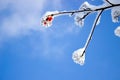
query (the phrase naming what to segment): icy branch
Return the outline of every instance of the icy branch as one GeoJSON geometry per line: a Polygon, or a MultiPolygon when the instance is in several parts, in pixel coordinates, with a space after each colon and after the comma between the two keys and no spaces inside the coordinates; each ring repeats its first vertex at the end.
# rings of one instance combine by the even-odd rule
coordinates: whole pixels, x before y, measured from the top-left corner
{"type": "Polygon", "coordinates": [[[49,14],[46,13],[43,17],[41,22],[43,26],[48,27],[50,27],[52,23],[54,17],[60,15],[64,15],[69,14],[67,15],[72,14],[70,15],[77,14],[83,14],[81,18],[81,16],[77,18],[76,18],[79,23],[80,20],[80,24],[83,24],[84,20],[84,18],[87,18],[85,17],[91,13],[103,10],[105,10],[120,6],[120,4],[109,5],[105,6],[103,5],[99,6],[95,6],[91,5],[86,2],[81,6],[83,8],[79,10],[67,11],[57,12],[59,11],[54,12],[50,12],[49,14]]]}
{"type": "MultiPolygon", "coordinates": [[[[84,45],[85,50],[85,52],[89,44],[91,39],[92,39],[92,36],[95,30],[95,28],[98,22],[101,15],[104,10],[104,9],[100,11],[99,12],[95,20],[92,28],[87,40],[85,46],[84,45]]],[[[85,53],[81,54],[84,55],[84,54],[85,53]]]]}
{"type": "Polygon", "coordinates": [[[103,6],[102,8],[102,6],[98,8],[92,10],[86,9],[88,10],[84,9],[86,10],[79,10],[67,11],[66,11],[61,12],[50,14],[54,16],[59,15],[68,14],[72,14],[82,12],[89,11],[93,12],[102,10],[105,9],[103,10],[109,9],[115,7],[120,6],[120,4],[114,4],[116,5],[103,6]]]}

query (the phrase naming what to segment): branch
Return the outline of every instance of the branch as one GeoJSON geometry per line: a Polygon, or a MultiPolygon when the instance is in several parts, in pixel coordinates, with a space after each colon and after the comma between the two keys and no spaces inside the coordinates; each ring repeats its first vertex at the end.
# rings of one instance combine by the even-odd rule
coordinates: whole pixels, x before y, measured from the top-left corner
{"type": "MultiPolygon", "coordinates": [[[[93,10],[88,10],[90,9],[85,10],[84,8],[84,10],[80,10],[70,11],[65,11],[53,14],[52,13],[53,16],[57,15],[68,14],[72,14],[81,12],[90,11],[91,12],[100,11],[104,9],[104,10],[109,9],[115,7],[120,6],[120,4],[113,4],[113,5],[101,7],[102,8],[97,8],[93,10]]],[[[112,3],[111,2],[111,4],[112,4],[112,3]]]]}
{"type": "Polygon", "coordinates": [[[88,38],[84,47],[85,49],[82,55],[80,56],[83,56],[84,55],[87,48],[91,40],[96,27],[98,21],[101,15],[104,10],[104,9],[100,11],[99,12],[95,20],[92,28],[90,33],[89,34],[88,38]]]}
{"type": "Polygon", "coordinates": [[[72,15],[76,13],[85,12],[86,12],[88,13],[84,15],[81,19],[83,19],[88,15],[91,13],[98,11],[109,9],[115,7],[120,6],[120,4],[113,4],[115,5],[104,6],[98,7],[94,9],[88,9],[78,10],[70,11],[56,12],[52,12],[48,14],[47,12],[46,14],[41,20],[42,25],[46,27],[50,27],[55,16],[59,15],[72,14],[72,15]]]}
{"type": "Polygon", "coordinates": [[[86,18],[91,12],[89,12],[80,19],[82,19],[86,18]]]}

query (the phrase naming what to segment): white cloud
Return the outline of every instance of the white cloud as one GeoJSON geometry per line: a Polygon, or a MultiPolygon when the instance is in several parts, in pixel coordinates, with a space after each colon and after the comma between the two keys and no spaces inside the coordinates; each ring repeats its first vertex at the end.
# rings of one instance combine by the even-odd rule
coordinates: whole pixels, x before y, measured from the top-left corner
{"type": "Polygon", "coordinates": [[[57,5],[55,4],[59,4],[60,6],[60,1],[62,0],[53,0],[49,3],[48,0],[0,0],[0,11],[4,11],[6,9],[11,11],[11,13],[7,13],[10,15],[6,17],[6,16],[3,18],[1,22],[3,23],[0,26],[2,27],[0,27],[1,29],[0,34],[3,34],[10,37],[10,36],[14,37],[12,36],[17,36],[23,34],[28,34],[29,32],[29,30],[40,30],[40,20],[41,14],[46,6],[45,5],[49,4],[51,3],[54,8],[57,5]]]}
{"type": "MultiPolygon", "coordinates": [[[[41,15],[45,10],[46,6],[51,5],[51,7],[56,7],[60,8],[61,4],[61,0],[52,0],[49,2],[48,2],[49,0],[0,0],[0,11],[7,11],[5,10],[11,11],[8,16],[4,16],[4,17],[1,21],[2,24],[0,24],[0,43],[2,46],[2,43],[10,37],[19,37],[19,35],[24,35],[29,34],[31,30],[39,31],[40,29],[40,37],[37,38],[37,40],[32,39],[32,36],[30,39],[29,44],[32,49],[31,53],[33,53],[35,55],[39,55],[41,53],[46,56],[53,56],[53,55],[57,58],[58,57],[64,53],[64,48],[65,50],[66,46],[58,45],[60,44],[52,45],[51,46],[50,35],[48,34],[53,34],[48,30],[41,30],[40,19],[42,15],[41,15]],[[36,42],[34,42],[38,40],[40,41],[36,42]],[[49,54],[50,53],[51,53],[53,54],[49,54]],[[62,48],[59,48],[60,47],[62,48]]],[[[24,47],[28,46],[24,44],[23,44],[24,47]]],[[[23,50],[19,48],[18,50],[23,50]]],[[[56,36],[55,34],[54,36],[56,36]]]]}
{"type": "MultiPolygon", "coordinates": [[[[19,35],[24,35],[29,34],[31,30],[39,31],[40,30],[40,36],[37,36],[37,40],[35,40],[31,37],[28,42],[32,50],[31,53],[33,53],[35,55],[39,55],[41,53],[46,56],[51,57],[51,55],[56,57],[57,58],[64,54],[66,49],[68,46],[68,44],[67,43],[63,45],[59,44],[56,41],[56,44],[50,44],[53,43],[51,37],[51,34],[53,38],[61,38],[61,36],[63,37],[68,34],[74,32],[72,33],[77,33],[76,31],[80,30],[73,27],[75,26],[71,26],[71,24],[65,23],[64,26],[68,26],[70,27],[66,27],[60,31],[49,31],[50,29],[45,30],[43,31],[39,29],[41,28],[40,23],[40,19],[42,15],[40,14],[43,13],[45,10],[46,6],[51,5],[51,7],[60,8],[61,6],[61,0],[51,0],[49,3],[48,1],[50,0],[0,0],[0,11],[8,10],[12,11],[10,13],[10,15],[4,17],[1,22],[3,23],[1,24],[0,25],[0,44],[4,43],[2,41],[8,40],[6,38],[13,37],[19,37],[19,35]]],[[[22,45],[26,48],[27,45],[25,44],[22,45]]],[[[18,50],[22,50],[20,47],[18,50]]]]}

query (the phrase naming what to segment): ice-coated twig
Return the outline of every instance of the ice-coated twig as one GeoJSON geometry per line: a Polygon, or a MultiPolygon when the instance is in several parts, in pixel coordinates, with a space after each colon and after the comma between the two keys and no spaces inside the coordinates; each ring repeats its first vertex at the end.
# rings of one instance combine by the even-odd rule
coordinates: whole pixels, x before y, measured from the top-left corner
{"type": "Polygon", "coordinates": [[[89,12],[80,19],[82,19],[86,18],[91,12],[89,12]]]}
{"type": "Polygon", "coordinates": [[[104,9],[100,11],[99,11],[97,16],[95,20],[90,33],[89,34],[88,38],[84,47],[85,49],[84,50],[84,54],[83,52],[82,57],[84,55],[87,48],[92,38],[93,34],[95,30],[95,28],[99,19],[101,15],[104,10],[104,9]]]}
{"type": "Polygon", "coordinates": [[[115,4],[113,5],[105,6],[98,8],[97,8],[93,10],[88,9],[84,10],[79,10],[67,11],[60,12],[52,14],[53,16],[66,14],[73,14],[81,12],[89,11],[93,12],[98,11],[100,11],[104,9],[104,10],[109,9],[115,7],[120,6],[120,4],[115,4]]]}
{"type": "Polygon", "coordinates": [[[115,4],[113,5],[103,6],[92,9],[87,9],[77,10],[69,11],[65,11],[57,12],[59,11],[51,12],[48,14],[48,13],[44,15],[42,19],[41,20],[42,25],[46,27],[46,28],[51,26],[52,22],[54,17],[60,15],[72,14],[72,15],[76,13],[85,12],[89,12],[80,19],[83,19],[88,15],[91,13],[103,10],[104,8],[104,10],[109,9],[115,7],[120,6],[120,4],[115,4]]]}

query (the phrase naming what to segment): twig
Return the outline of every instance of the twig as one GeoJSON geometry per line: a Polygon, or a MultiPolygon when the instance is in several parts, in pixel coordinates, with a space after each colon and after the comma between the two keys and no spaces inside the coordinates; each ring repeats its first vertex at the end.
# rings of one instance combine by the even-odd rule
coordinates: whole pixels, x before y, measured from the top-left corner
{"type": "Polygon", "coordinates": [[[104,9],[104,10],[109,9],[113,7],[115,7],[120,6],[120,4],[116,4],[112,5],[106,6],[99,8],[97,8],[93,10],[86,9],[88,10],[83,9],[85,10],[81,10],[69,11],[65,11],[53,14],[52,13],[53,16],[56,15],[68,14],[72,14],[81,12],[90,11],[91,13],[96,11],[100,11],[104,9]]]}
{"type": "Polygon", "coordinates": [[[111,5],[115,5],[112,3],[108,0],[105,1],[107,2],[111,5]]]}
{"type": "Polygon", "coordinates": [[[92,12],[89,12],[85,15],[80,19],[84,19],[92,12]]]}
{"type": "Polygon", "coordinates": [[[104,10],[104,9],[100,11],[99,12],[95,20],[92,28],[90,33],[89,34],[88,38],[84,47],[85,49],[82,55],[83,56],[84,55],[87,48],[91,40],[96,27],[98,21],[101,15],[104,10]]]}

